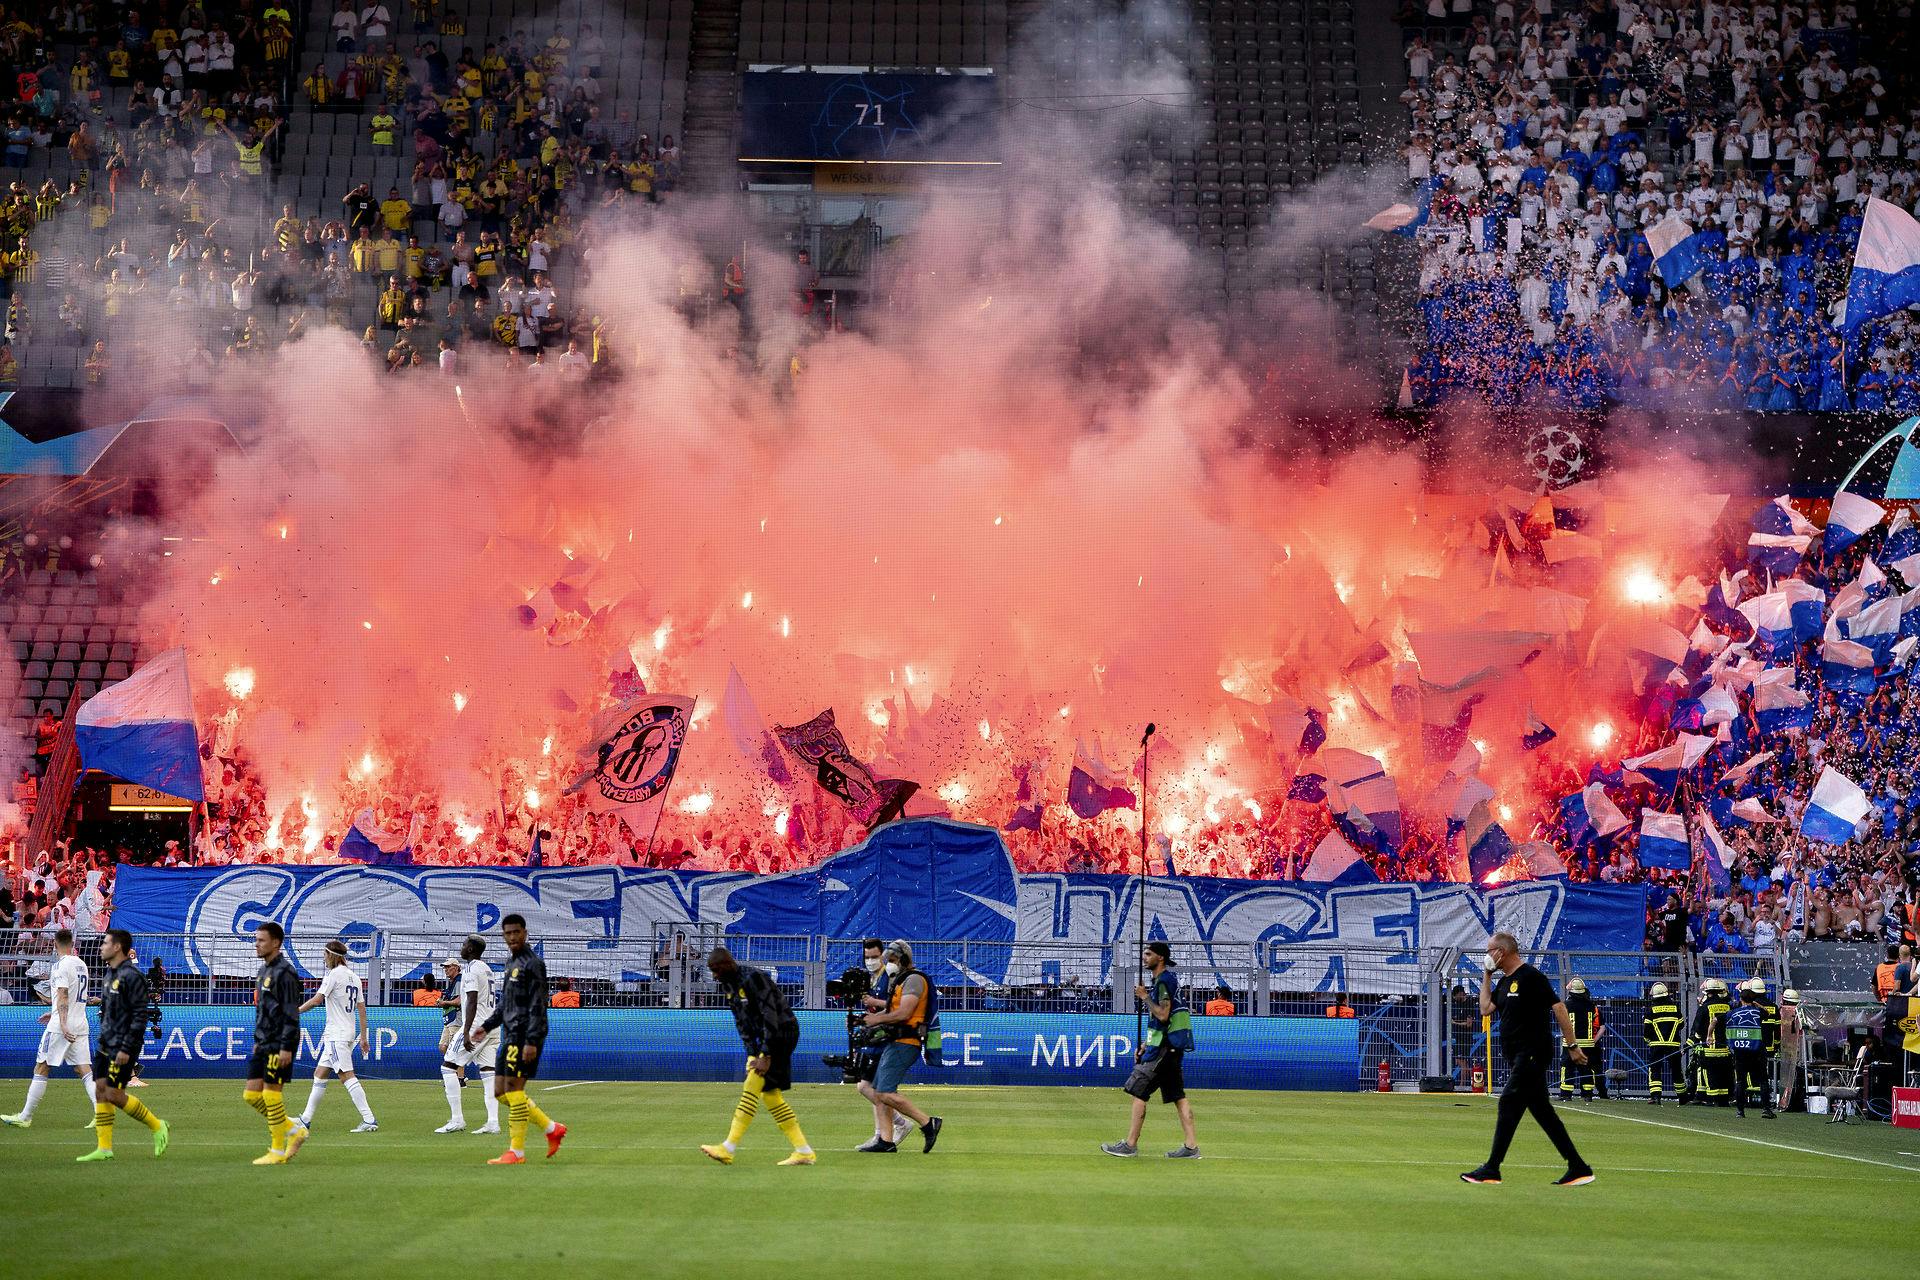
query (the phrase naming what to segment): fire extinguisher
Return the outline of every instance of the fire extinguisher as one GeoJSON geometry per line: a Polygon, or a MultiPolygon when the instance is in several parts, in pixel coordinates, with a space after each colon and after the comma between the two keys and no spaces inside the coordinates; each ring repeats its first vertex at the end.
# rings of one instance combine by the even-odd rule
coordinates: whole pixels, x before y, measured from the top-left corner
{"type": "Polygon", "coordinates": [[[1391,1092],[1392,1087],[1390,1066],[1388,1060],[1383,1059],[1378,1063],[1377,1084],[1377,1092],[1384,1093],[1391,1092]]]}
{"type": "Polygon", "coordinates": [[[1476,1063],[1472,1069],[1470,1075],[1471,1093],[1485,1093],[1487,1085],[1485,1067],[1476,1063]]]}

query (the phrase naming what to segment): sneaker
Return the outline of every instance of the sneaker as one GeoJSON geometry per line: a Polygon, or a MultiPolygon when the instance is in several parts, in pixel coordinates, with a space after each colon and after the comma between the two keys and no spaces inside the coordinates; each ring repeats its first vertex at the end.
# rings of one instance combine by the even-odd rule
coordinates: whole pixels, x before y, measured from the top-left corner
{"type": "Polygon", "coordinates": [[[1476,1185],[1499,1185],[1502,1180],[1499,1171],[1483,1165],[1473,1170],[1460,1174],[1460,1179],[1466,1183],[1476,1185]]]}
{"type": "MultiPolygon", "coordinates": [[[[473,1131],[476,1135],[484,1135],[488,1134],[497,1135],[502,1131],[497,1123],[487,1123],[478,1128],[473,1131]]],[[[456,1130],[446,1130],[449,1131],[458,1131],[456,1130]]]]}
{"type": "MultiPolygon", "coordinates": [[[[464,1122],[450,1120],[448,1123],[434,1130],[434,1134],[449,1134],[465,1132],[466,1128],[464,1122]]],[[[496,1126],[492,1132],[498,1132],[496,1126]]]]}
{"type": "Polygon", "coordinates": [[[913,1126],[911,1121],[902,1116],[896,1116],[891,1137],[891,1142],[896,1145],[905,1140],[912,1130],[913,1126]]]}
{"type": "Polygon", "coordinates": [[[76,1162],[85,1163],[111,1161],[116,1157],[112,1148],[107,1149],[98,1149],[75,1158],[76,1162]]]}
{"type": "Polygon", "coordinates": [[[275,1151],[270,1151],[251,1162],[256,1166],[281,1165],[287,1162],[287,1157],[283,1152],[275,1151]]]}
{"type": "Polygon", "coordinates": [[[170,1139],[170,1123],[164,1120],[159,1122],[159,1127],[153,1132],[153,1141],[154,1155],[158,1157],[163,1156],[167,1150],[170,1139]]]}
{"type": "Polygon", "coordinates": [[[724,1165],[731,1165],[734,1161],[734,1154],[726,1149],[722,1144],[701,1145],[700,1150],[710,1158],[724,1165]]]}
{"type": "Polygon", "coordinates": [[[1595,1179],[1594,1171],[1590,1167],[1583,1166],[1576,1168],[1571,1168],[1551,1185],[1569,1187],[1586,1185],[1592,1183],[1595,1179]]]}
{"type": "Polygon", "coordinates": [[[490,1159],[487,1163],[491,1165],[516,1165],[525,1163],[526,1159],[524,1155],[509,1149],[497,1157],[490,1159]]]}
{"type": "Polygon", "coordinates": [[[1776,1119],[1778,1114],[1774,1109],[1769,1108],[1762,1112],[1762,1118],[1767,1119],[1776,1119]]]}
{"type": "Polygon", "coordinates": [[[930,1153],[934,1148],[943,1127],[943,1118],[936,1116],[930,1116],[927,1124],[920,1128],[924,1139],[923,1153],[930,1153]]]}
{"type": "Polygon", "coordinates": [[[1202,1157],[1199,1149],[1184,1144],[1181,1148],[1166,1153],[1168,1159],[1197,1159],[1202,1157]]]}
{"type": "Polygon", "coordinates": [[[310,1130],[307,1125],[297,1120],[290,1125],[287,1135],[287,1145],[285,1153],[285,1160],[291,1160],[296,1155],[310,1135],[310,1130]]]}
{"type": "Polygon", "coordinates": [[[12,1127],[27,1128],[31,1127],[32,1121],[24,1112],[0,1116],[0,1122],[12,1127]]]}
{"type": "Polygon", "coordinates": [[[568,1131],[565,1125],[556,1122],[554,1128],[546,1134],[548,1145],[547,1158],[551,1159],[557,1154],[568,1131]]]}
{"type": "Polygon", "coordinates": [[[871,1138],[865,1143],[855,1148],[855,1152],[868,1153],[890,1153],[897,1152],[898,1148],[895,1142],[887,1141],[876,1136],[871,1138]]]}
{"type": "Polygon", "coordinates": [[[792,1166],[809,1166],[816,1164],[816,1154],[810,1151],[804,1152],[795,1150],[788,1157],[776,1163],[779,1167],[792,1166]]]}
{"type": "Polygon", "coordinates": [[[140,1078],[136,1077],[128,1083],[128,1088],[142,1088],[147,1087],[147,1082],[140,1078]]]}
{"type": "Polygon", "coordinates": [[[1102,1144],[1101,1150],[1107,1155],[1125,1158],[1137,1155],[1137,1147],[1133,1144],[1124,1141],[1102,1144]]]}
{"type": "Polygon", "coordinates": [[[377,1132],[379,1128],[377,1122],[371,1121],[364,1121],[360,1124],[355,1126],[350,1132],[356,1134],[377,1132]]]}

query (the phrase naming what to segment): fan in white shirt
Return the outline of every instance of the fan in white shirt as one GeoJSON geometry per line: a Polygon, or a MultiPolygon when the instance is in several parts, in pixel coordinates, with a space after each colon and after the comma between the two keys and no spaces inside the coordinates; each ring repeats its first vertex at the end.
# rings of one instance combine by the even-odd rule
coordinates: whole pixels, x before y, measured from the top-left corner
{"type": "Polygon", "coordinates": [[[85,964],[74,952],[73,934],[64,928],[54,935],[55,958],[48,977],[48,991],[52,1009],[38,1020],[48,1024],[40,1042],[24,1108],[16,1114],[0,1116],[0,1122],[15,1127],[29,1127],[47,1089],[51,1068],[69,1064],[82,1083],[91,1105],[96,1098],[86,1006],[88,974],[85,964]]]}
{"type": "Polygon", "coordinates": [[[302,1014],[324,1003],[325,1021],[311,1090],[303,1112],[296,1122],[302,1128],[309,1128],[332,1075],[338,1074],[363,1121],[351,1131],[358,1134],[377,1131],[378,1126],[362,1085],[352,1067],[356,1043],[363,1054],[371,1051],[362,983],[349,964],[347,944],[336,938],[325,944],[327,971],[317,993],[300,1006],[302,1014]]]}

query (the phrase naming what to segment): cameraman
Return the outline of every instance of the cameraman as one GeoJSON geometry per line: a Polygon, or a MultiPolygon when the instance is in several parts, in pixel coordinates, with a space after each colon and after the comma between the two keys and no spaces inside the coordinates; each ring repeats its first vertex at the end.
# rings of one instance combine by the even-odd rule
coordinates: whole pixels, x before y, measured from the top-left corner
{"type": "MultiPolygon", "coordinates": [[[[897,1092],[909,1069],[921,1055],[926,1021],[930,1003],[928,978],[913,968],[912,947],[904,940],[894,940],[883,951],[887,982],[885,1009],[867,1014],[864,1025],[888,1028],[887,1042],[873,1081],[860,1083],[860,1091],[878,1108],[885,1107],[919,1126],[924,1140],[923,1153],[932,1151],[943,1126],[943,1119],[923,1113],[897,1092]]],[[[871,1149],[888,1152],[897,1149],[892,1142],[871,1149]]]]}
{"type": "MultiPolygon", "coordinates": [[[[862,940],[863,960],[871,985],[871,993],[862,997],[862,1003],[869,1012],[884,1011],[888,1006],[888,995],[892,977],[886,972],[883,941],[875,936],[862,940]]],[[[911,1130],[913,1124],[903,1115],[897,1115],[887,1106],[876,1099],[873,1103],[874,1121],[873,1137],[855,1150],[860,1152],[881,1153],[897,1150],[897,1145],[911,1130]]],[[[862,1081],[863,1085],[871,1081],[879,1055],[863,1051],[860,1061],[867,1068],[862,1081]]]]}

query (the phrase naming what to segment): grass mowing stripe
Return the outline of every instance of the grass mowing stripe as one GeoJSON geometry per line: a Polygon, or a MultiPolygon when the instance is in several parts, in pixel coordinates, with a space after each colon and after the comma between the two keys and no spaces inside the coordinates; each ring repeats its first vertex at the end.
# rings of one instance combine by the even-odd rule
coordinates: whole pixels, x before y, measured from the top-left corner
{"type": "Polygon", "coordinates": [[[1718,1138],[1803,1154],[1819,1156],[1920,1174],[1920,1168],[1866,1157],[1793,1145],[1685,1125],[1599,1111],[1564,1111],[1562,1115],[1589,1115],[1660,1128],[1718,1138]]]}

